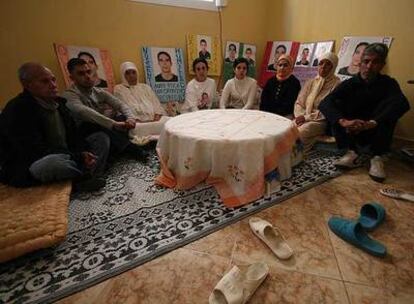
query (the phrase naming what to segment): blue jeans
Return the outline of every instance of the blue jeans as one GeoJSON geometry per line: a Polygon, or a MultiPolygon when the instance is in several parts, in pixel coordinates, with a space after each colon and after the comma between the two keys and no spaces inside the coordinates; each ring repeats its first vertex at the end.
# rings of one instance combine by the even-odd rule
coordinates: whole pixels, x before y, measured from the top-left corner
{"type": "Polygon", "coordinates": [[[80,169],[75,161],[71,160],[71,156],[67,154],[50,154],[36,161],[30,166],[29,170],[33,177],[43,183],[72,179],[79,177],[83,175],[83,173],[80,169]]]}
{"type": "MultiPolygon", "coordinates": [[[[77,179],[86,173],[82,165],[71,159],[70,154],[49,154],[31,164],[29,171],[33,177],[43,183],[47,183],[52,182],[71,179],[77,179]]],[[[86,150],[89,151],[97,156],[97,161],[95,167],[89,171],[90,174],[98,176],[102,175],[105,169],[110,147],[110,139],[104,132],[97,132],[88,136],[85,140],[88,147],[86,150]]]]}

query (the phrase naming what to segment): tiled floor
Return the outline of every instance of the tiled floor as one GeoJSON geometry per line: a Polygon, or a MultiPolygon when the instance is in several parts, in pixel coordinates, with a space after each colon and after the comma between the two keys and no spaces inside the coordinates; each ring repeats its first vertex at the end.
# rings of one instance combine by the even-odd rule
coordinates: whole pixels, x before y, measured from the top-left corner
{"type": "Polygon", "coordinates": [[[278,260],[271,252],[249,229],[248,218],[136,268],[62,300],[57,303],[157,303],[207,303],[209,294],[222,275],[234,265],[241,265],[263,260],[270,266],[270,274],[263,284],[252,297],[251,303],[414,303],[414,203],[398,201],[379,195],[379,188],[386,186],[414,192],[414,167],[392,159],[386,164],[388,177],[384,185],[376,183],[368,177],[366,168],[355,169],[278,205],[263,211],[255,215],[267,220],[277,226],[284,235],[295,252],[295,256],[287,261],[278,260]],[[328,230],[327,221],[331,215],[336,215],[351,218],[356,218],[363,203],[376,200],[385,206],[387,214],[386,221],[370,236],[386,244],[389,255],[384,259],[373,257],[347,244],[328,230]]]}

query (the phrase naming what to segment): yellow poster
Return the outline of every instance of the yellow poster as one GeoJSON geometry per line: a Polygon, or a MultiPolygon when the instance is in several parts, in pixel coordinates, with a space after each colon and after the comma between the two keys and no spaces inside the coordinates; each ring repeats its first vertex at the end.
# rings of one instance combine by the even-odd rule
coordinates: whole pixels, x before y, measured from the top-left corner
{"type": "Polygon", "coordinates": [[[208,75],[216,76],[220,76],[221,66],[221,50],[219,40],[219,38],[214,36],[201,35],[187,34],[187,52],[189,72],[190,74],[194,75],[194,72],[192,68],[192,62],[197,58],[203,58],[207,60],[209,68],[208,75]]]}

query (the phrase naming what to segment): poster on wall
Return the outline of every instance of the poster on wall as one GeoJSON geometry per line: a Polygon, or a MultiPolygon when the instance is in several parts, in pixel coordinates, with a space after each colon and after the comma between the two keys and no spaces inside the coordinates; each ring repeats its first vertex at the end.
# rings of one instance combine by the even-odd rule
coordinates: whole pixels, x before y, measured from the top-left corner
{"type": "Polygon", "coordinates": [[[146,78],[146,83],[151,86],[161,102],[166,103],[170,101],[184,101],[185,97],[185,90],[186,84],[183,57],[183,52],[181,48],[142,47],[142,53],[146,78]]]}
{"type": "Polygon", "coordinates": [[[300,66],[307,67],[311,66],[311,58],[314,52],[314,49],[316,45],[316,43],[301,43],[299,49],[297,58],[295,64],[295,66],[300,66]]]}
{"type": "Polygon", "coordinates": [[[262,64],[258,84],[263,88],[269,78],[273,76],[276,70],[276,66],[275,64],[280,56],[283,54],[289,54],[295,62],[297,56],[300,43],[293,41],[267,41],[266,47],[262,64]]]}
{"type": "Polygon", "coordinates": [[[359,73],[359,67],[361,62],[362,54],[368,44],[376,42],[381,42],[385,44],[390,48],[393,38],[391,37],[362,37],[350,36],[343,38],[338,54],[339,59],[338,66],[336,72],[337,76],[342,80],[347,79],[359,73]]]}
{"type": "Polygon", "coordinates": [[[224,84],[230,79],[234,77],[234,72],[233,63],[236,58],[246,58],[249,63],[249,67],[247,75],[250,77],[255,78],[256,70],[256,46],[252,44],[245,43],[233,41],[227,41],[226,46],[224,60],[224,65],[223,74],[224,84]]]}
{"type": "Polygon", "coordinates": [[[221,67],[220,64],[220,57],[221,59],[219,38],[214,36],[187,34],[187,56],[189,73],[194,75],[194,72],[192,68],[192,62],[197,58],[203,58],[207,60],[209,67],[208,75],[219,76],[221,67]]]}
{"type": "Polygon", "coordinates": [[[333,39],[332,41],[309,42],[305,43],[301,43],[295,65],[293,74],[297,77],[303,87],[305,82],[309,79],[313,78],[317,75],[318,71],[318,59],[321,55],[331,51],[334,43],[333,39]]]}
{"type": "Polygon", "coordinates": [[[333,48],[334,42],[335,41],[331,40],[329,41],[322,41],[316,42],[316,46],[315,47],[314,52],[311,58],[312,65],[313,67],[317,67],[319,62],[318,63],[318,58],[324,54],[328,52],[331,52],[333,48]]]}
{"type": "Polygon", "coordinates": [[[72,85],[67,68],[67,62],[73,58],[79,58],[84,59],[91,69],[95,79],[95,87],[105,88],[112,92],[113,88],[115,84],[114,80],[114,76],[112,68],[112,62],[108,51],[101,49],[92,47],[80,46],[66,45],[54,43],[54,47],[57,58],[62,71],[66,87],[68,87],[72,85]]]}

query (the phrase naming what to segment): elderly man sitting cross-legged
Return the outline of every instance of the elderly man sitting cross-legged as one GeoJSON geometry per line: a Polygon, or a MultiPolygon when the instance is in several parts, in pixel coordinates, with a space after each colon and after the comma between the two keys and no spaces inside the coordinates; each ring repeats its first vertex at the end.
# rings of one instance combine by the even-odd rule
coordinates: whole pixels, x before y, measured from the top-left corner
{"type": "Polygon", "coordinates": [[[47,68],[38,63],[25,63],[19,68],[18,75],[24,91],[8,102],[0,117],[0,138],[4,155],[3,164],[0,174],[1,182],[15,186],[27,186],[64,180],[73,180],[75,190],[94,191],[105,185],[105,181],[101,176],[105,168],[109,150],[109,137],[102,132],[93,133],[85,138],[81,138],[69,111],[66,107],[66,100],[57,96],[58,92],[55,75],[47,68]]]}
{"type": "Polygon", "coordinates": [[[374,43],[367,46],[363,53],[359,74],[343,82],[329,95],[320,103],[319,108],[330,123],[339,148],[346,149],[347,153],[336,162],[337,166],[350,168],[355,167],[358,156],[356,150],[357,144],[368,146],[373,156],[370,162],[369,176],[375,181],[382,182],[386,177],[383,162],[383,155],[390,151],[393,134],[397,122],[402,115],[409,110],[409,104],[407,99],[403,94],[396,80],[380,73],[385,65],[388,52],[387,45],[380,43],[374,43]]]}

